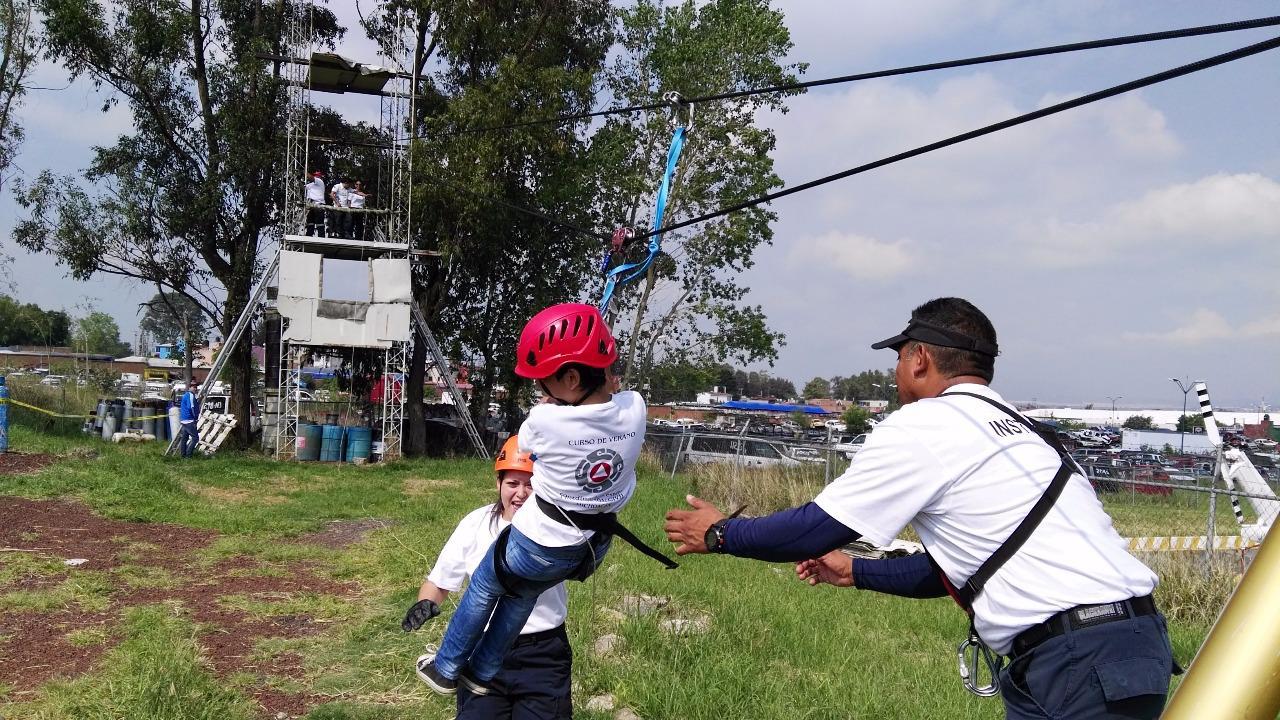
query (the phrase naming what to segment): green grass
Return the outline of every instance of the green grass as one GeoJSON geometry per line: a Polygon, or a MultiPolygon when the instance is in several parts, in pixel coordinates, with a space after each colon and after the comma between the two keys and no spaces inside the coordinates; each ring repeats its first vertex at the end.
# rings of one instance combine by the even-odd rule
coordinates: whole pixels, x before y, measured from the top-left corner
{"type": "Polygon", "coordinates": [[[102,611],[108,607],[112,584],[108,576],[103,572],[78,570],[58,584],[47,589],[11,591],[0,595],[0,611],[17,612],[44,612],[69,609],[75,606],[85,611],[102,611]]]}
{"type": "MultiPolygon", "coordinates": [[[[304,659],[301,679],[231,676],[229,689],[217,689],[199,660],[190,626],[162,607],[131,610],[108,660],[80,679],[49,684],[32,703],[0,709],[5,717],[247,717],[247,691],[263,683],[330,699],[308,715],[309,720],[452,718],[452,702],[431,695],[414,676],[411,665],[426,643],[438,643],[456,598],[446,602],[445,615],[411,636],[399,630],[400,619],[448,535],[465,512],[493,499],[491,466],[480,460],[424,460],[361,468],[315,463],[283,464],[252,454],[230,454],[186,463],[162,458],[159,446],[95,444],[99,458],[70,455],[35,475],[0,478],[0,493],[39,497],[75,496],[108,517],[147,522],[168,522],[218,531],[222,536],[192,559],[204,563],[250,555],[271,575],[296,562],[352,586],[358,595],[348,601],[321,594],[226,596],[219,603],[259,616],[304,615],[328,621],[316,636],[260,641],[255,658],[292,651],[304,659]],[[331,520],[377,518],[391,521],[358,544],[338,551],[297,542],[299,536],[324,528],[331,520]]],[[[573,642],[576,717],[595,720],[613,716],[584,711],[588,698],[606,692],[647,720],[666,718],[1001,718],[1000,702],[971,697],[961,688],[955,669],[955,649],[968,622],[949,600],[913,601],[828,587],[810,588],[795,580],[790,566],[706,556],[684,558],[673,572],[617,542],[604,566],[588,584],[571,583],[569,631],[573,642]],[[654,616],[620,618],[612,611],[624,594],[670,596],[670,604],[654,616]],[[662,619],[709,617],[709,632],[670,638],[658,629],[662,619]],[[595,658],[589,648],[605,632],[624,638],[620,656],[595,658]]],[[[682,505],[692,481],[644,466],[639,491],[622,519],[651,545],[668,547],[661,530],[664,511],[682,505]]],[[[1121,527],[1144,526],[1168,535],[1196,515],[1193,506],[1107,500],[1121,527]]],[[[1186,664],[1208,628],[1203,613],[1175,621],[1172,630],[1177,656],[1186,664]]],[[[804,476],[782,488],[730,488],[772,506],[811,493],[812,478],[804,476]]],[[[47,607],[110,601],[103,587],[58,587],[45,591],[47,607]]],[[[100,580],[126,584],[167,583],[173,578],[127,566],[100,580]]],[[[13,436],[16,447],[66,453],[64,440],[18,431],[13,436]]],[[[1203,605],[1216,601],[1222,582],[1200,588],[1191,573],[1178,590],[1203,605]]],[[[30,557],[19,570],[0,567],[0,580],[54,569],[30,557]]],[[[698,477],[698,490],[725,501],[723,478],[698,477]]],[[[73,570],[69,581],[93,576],[73,570]]]]}

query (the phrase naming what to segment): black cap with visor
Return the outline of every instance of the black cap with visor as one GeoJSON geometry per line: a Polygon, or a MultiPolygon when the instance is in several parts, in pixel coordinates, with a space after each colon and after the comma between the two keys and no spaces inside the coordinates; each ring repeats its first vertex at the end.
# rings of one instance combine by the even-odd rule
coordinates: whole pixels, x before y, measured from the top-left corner
{"type": "Polygon", "coordinates": [[[999,353],[997,345],[936,325],[912,318],[905,329],[899,334],[871,345],[872,349],[881,349],[890,348],[896,350],[909,341],[913,340],[935,346],[959,349],[995,358],[999,353]]]}

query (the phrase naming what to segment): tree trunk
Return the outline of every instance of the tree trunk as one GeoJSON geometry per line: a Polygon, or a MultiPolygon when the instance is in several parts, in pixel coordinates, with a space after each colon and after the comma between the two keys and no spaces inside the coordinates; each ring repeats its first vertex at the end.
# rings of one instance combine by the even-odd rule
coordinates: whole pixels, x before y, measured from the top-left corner
{"type": "Polygon", "coordinates": [[[621,382],[623,388],[627,387],[633,375],[633,367],[635,354],[637,347],[639,334],[647,304],[649,295],[655,283],[656,277],[656,268],[652,263],[647,270],[645,286],[638,304],[631,334],[628,339],[627,360],[621,382]]]}
{"type": "Polygon", "coordinates": [[[426,453],[426,432],[424,407],[425,367],[427,352],[425,339],[419,336],[415,340],[410,356],[408,377],[406,385],[406,396],[405,427],[402,442],[402,450],[407,457],[420,457],[426,453]]]}

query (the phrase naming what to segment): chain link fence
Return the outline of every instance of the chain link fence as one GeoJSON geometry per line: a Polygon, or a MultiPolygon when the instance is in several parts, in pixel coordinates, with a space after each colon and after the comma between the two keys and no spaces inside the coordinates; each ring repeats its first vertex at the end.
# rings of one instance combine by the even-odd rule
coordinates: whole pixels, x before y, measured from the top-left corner
{"type": "MultiPolygon", "coordinates": [[[[1180,468],[1156,464],[1136,465],[1116,458],[1083,465],[1091,484],[1130,550],[1161,576],[1159,600],[1169,616],[1196,624],[1210,624],[1255,554],[1260,543],[1280,513],[1275,469],[1268,460],[1254,458],[1246,465],[1238,454],[1234,462],[1207,457],[1185,458],[1180,468]]],[[[807,502],[848,467],[852,448],[846,444],[741,432],[679,431],[651,428],[646,437],[646,450],[671,477],[680,472],[689,477],[696,494],[732,509],[744,504],[754,516],[807,502]]],[[[904,536],[915,539],[909,529],[904,536]]]]}

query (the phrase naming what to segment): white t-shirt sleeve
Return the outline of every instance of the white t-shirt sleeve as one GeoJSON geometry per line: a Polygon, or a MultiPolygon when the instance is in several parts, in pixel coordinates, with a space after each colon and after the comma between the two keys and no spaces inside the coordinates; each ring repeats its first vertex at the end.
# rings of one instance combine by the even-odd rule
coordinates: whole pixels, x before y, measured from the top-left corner
{"type": "Polygon", "coordinates": [[[485,506],[470,513],[459,523],[441,551],[434,566],[426,578],[441,589],[452,592],[460,590],[469,575],[468,559],[473,551],[473,546],[477,541],[479,524],[488,521],[492,506],[485,506]]]}
{"type": "Polygon", "coordinates": [[[885,422],[869,436],[863,449],[856,454],[847,471],[824,489],[815,499],[815,503],[832,517],[877,545],[887,545],[923,510],[933,503],[942,493],[944,473],[931,452],[914,438],[912,434],[890,422],[885,422]]]}
{"type": "Polygon", "coordinates": [[[535,412],[537,405],[530,412],[525,422],[521,424],[518,434],[518,446],[521,451],[533,454],[535,463],[537,460],[536,455],[546,450],[542,434],[537,430],[539,413],[535,412]]]}

